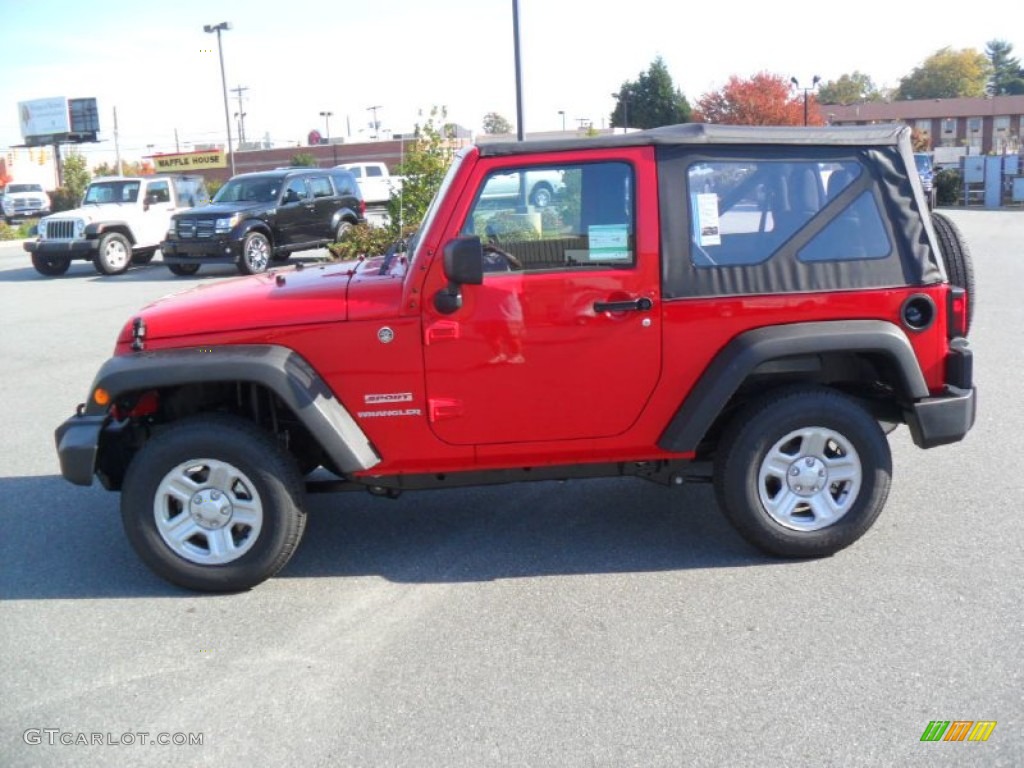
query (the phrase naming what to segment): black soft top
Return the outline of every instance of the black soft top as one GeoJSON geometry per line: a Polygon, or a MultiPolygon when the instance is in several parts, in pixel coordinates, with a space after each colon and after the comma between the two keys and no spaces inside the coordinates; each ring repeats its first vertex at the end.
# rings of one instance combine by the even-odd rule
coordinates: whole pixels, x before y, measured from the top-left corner
{"type": "Polygon", "coordinates": [[[478,146],[481,157],[587,149],[659,145],[777,145],[838,146],[898,146],[904,133],[909,142],[909,128],[899,124],[887,124],[864,126],[797,127],[791,126],[743,126],[692,123],[662,127],[630,133],[538,141],[510,142],[486,142],[478,146]]]}

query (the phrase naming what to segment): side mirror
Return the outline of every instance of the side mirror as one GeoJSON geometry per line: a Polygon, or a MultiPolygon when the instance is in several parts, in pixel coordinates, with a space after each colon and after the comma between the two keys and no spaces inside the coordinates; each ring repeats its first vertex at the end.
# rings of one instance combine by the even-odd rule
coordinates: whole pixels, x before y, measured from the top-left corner
{"type": "Polygon", "coordinates": [[[483,252],[481,240],[478,236],[467,236],[454,239],[445,245],[443,256],[443,265],[444,273],[449,282],[447,287],[439,291],[434,297],[435,308],[443,314],[451,314],[462,307],[461,285],[480,285],[483,281],[483,252]]]}

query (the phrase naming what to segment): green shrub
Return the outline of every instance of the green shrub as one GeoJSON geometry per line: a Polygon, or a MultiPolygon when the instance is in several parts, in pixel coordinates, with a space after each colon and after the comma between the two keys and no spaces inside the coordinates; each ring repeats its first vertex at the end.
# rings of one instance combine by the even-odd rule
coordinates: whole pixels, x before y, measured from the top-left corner
{"type": "Polygon", "coordinates": [[[394,241],[394,235],[387,229],[372,226],[365,224],[358,224],[347,231],[340,242],[329,244],[327,248],[337,260],[351,260],[361,257],[371,257],[383,254],[394,241]]]}
{"type": "Polygon", "coordinates": [[[0,241],[11,240],[28,239],[35,236],[35,229],[38,219],[29,219],[21,222],[14,226],[8,224],[0,219],[0,241]]]}
{"type": "Polygon", "coordinates": [[[81,203],[82,195],[67,187],[59,187],[49,193],[51,198],[52,205],[51,210],[54,213],[73,209],[78,207],[81,203]]]}
{"type": "Polygon", "coordinates": [[[940,205],[952,205],[958,203],[962,190],[962,180],[960,172],[955,169],[942,169],[934,174],[933,181],[936,193],[936,202],[940,205]]]}

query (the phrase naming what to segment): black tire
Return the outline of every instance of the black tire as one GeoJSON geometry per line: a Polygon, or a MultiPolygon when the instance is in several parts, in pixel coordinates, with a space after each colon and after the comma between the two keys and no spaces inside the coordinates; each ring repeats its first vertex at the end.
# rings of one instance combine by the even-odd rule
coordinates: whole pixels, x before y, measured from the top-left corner
{"type": "Polygon", "coordinates": [[[351,222],[347,221],[343,221],[339,223],[336,231],[333,242],[337,243],[342,241],[345,234],[352,229],[353,226],[351,222]]]}
{"type": "Polygon", "coordinates": [[[855,400],[835,391],[822,388],[801,388],[769,394],[741,410],[723,434],[716,457],[714,479],[716,497],[725,516],[749,543],[769,554],[786,557],[819,557],[831,555],[855,542],[869,529],[885,505],[891,481],[891,454],[886,438],[874,418],[855,400]],[[816,508],[823,505],[836,518],[830,522],[828,514],[819,515],[816,508]],[[815,438],[822,444],[820,452],[811,446],[815,438]],[[773,512],[769,507],[775,501],[781,507],[773,512]],[[851,476],[842,480],[841,471],[851,476]]]}
{"type": "Polygon", "coordinates": [[[127,237],[117,232],[113,232],[103,235],[100,239],[97,251],[93,259],[94,267],[101,275],[116,275],[124,273],[129,267],[132,261],[132,247],[127,237]]]}
{"type": "Polygon", "coordinates": [[[166,265],[173,274],[177,276],[190,276],[196,274],[199,270],[201,265],[197,263],[170,263],[166,265]]]}
{"type": "Polygon", "coordinates": [[[135,252],[132,257],[131,262],[134,265],[145,265],[150,263],[153,259],[155,257],[156,249],[147,249],[147,250],[135,252]]]}
{"type": "Polygon", "coordinates": [[[121,497],[122,520],[127,536],[139,556],[155,573],[174,584],[199,591],[220,592],[246,590],[275,575],[288,562],[300,542],[305,525],[304,488],[295,460],[267,433],[245,420],[224,414],[188,419],[155,434],[133,457],[124,480],[121,497]]]}
{"type": "Polygon", "coordinates": [[[68,270],[72,259],[68,256],[60,255],[47,255],[32,253],[31,260],[33,265],[37,272],[46,276],[59,276],[65,274],[68,270]]]}
{"type": "Polygon", "coordinates": [[[547,183],[541,182],[536,185],[531,192],[530,203],[536,207],[541,208],[546,207],[551,204],[553,197],[553,190],[547,183]]]}
{"type": "Polygon", "coordinates": [[[934,229],[939,240],[940,250],[948,278],[953,285],[963,288],[967,295],[967,331],[971,328],[976,300],[976,290],[972,258],[968,246],[957,225],[946,215],[932,211],[931,216],[934,229]]]}
{"type": "Polygon", "coordinates": [[[262,273],[266,271],[272,258],[272,249],[268,238],[260,232],[249,232],[243,242],[241,255],[237,266],[240,273],[249,275],[262,273]]]}

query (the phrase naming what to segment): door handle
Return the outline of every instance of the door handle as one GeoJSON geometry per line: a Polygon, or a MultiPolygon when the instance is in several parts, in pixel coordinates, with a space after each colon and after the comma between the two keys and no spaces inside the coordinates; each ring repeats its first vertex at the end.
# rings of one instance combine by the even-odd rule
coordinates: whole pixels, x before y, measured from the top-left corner
{"type": "Polygon", "coordinates": [[[646,311],[650,311],[653,306],[653,302],[647,297],[632,300],[601,302],[595,302],[593,306],[594,311],[598,313],[605,312],[646,311]]]}

